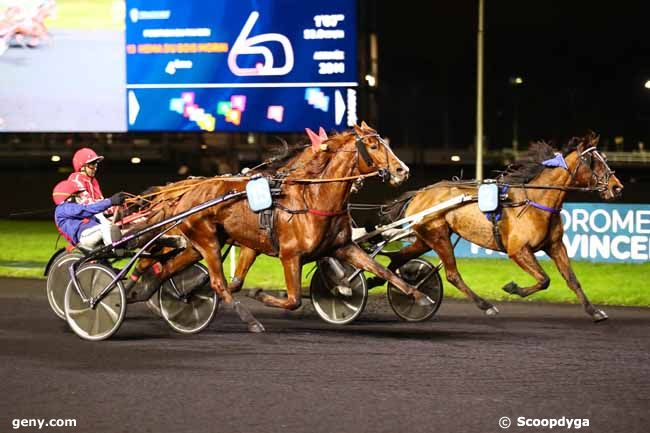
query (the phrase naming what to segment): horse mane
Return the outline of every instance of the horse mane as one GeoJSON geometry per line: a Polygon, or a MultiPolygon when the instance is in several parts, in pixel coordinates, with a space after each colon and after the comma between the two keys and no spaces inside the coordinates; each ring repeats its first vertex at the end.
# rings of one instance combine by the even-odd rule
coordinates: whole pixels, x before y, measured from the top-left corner
{"type": "Polygon", "coordinates": [[[304,151],[308,146],[307,144],[300,142],[291,146],[283,139],[279,139],[282,145],[282,150],[270,158],[265,166],[255,171],[267,174],[273,173],[286,166],[294,158],[304,151]]]}
{"type": "MultiPolygon", "coordinates": [[[[292,173],[297,177],[303,177],[312,178],[322,173],[330,162],[334,153],[344,146],[352,132],[350,131],[345,131],[345,132],[333,134],[332,136],[323,142],[328,148],[325,150],[315,152],[312,158],[305,162],[299,167],[295,167],[295,171],[292,173]]],[[[304,150],[308,152],[309,147],[304,150]]]]}
{"type": "Polygon", "coordinates": [[[546,141],[535,141],[530,144],[529,149],[523,157],[508,165],[498,176],[499,181],[509,183],[526,183],[538,176],[545,167],[542,162],[555,156],[555,150],[546,141]]]}

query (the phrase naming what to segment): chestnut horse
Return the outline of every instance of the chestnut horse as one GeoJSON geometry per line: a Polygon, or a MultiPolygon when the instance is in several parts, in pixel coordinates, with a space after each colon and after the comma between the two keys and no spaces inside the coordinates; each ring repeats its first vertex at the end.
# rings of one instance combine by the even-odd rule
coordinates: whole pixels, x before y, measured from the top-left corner
{"type": "MultiPolygon", "coordinates": [[[[497,180],[502,187],[508,185],[507,198],[496,226],[481,212],[475,202],[437,213],[414,226],[416,242],[390,255],[389,269],[395,270],[412,258],[418,257],[431,249],[435,251],[444,265],[447,280],[461,291],[489,315],[497,315],[498,309],[471,290],[463,280],[458,270],[450,237],[452,233],[482,247],[504,252],[525,271],[535,278],[536,283],[529,287],[521,287],[512,281],[502,288],[508,293],[525,297],[549,287],[550,279],[533,254],[542,249],[554,262],[570,289],[574,291],[585,310],[595,322],[607,319],[605,312],[594,307],[586,296],[571,267],[567,251],[562,241],[563,229],[560,212],[568,190],[596,190],[605,201],[621,196],[623,186],[608,165],[604,156],[597,149],[598,137],[591,133],[585,137],[572,139],[564,156],[555,153],[549,145],[543,142],[532,143],[526,157],[510,166],[497,180]]],[[[439,182],[419,191],[407,193],[405,216],[412,215],[460,194],[476,194],[476,182],[439,182]]]]}
{"type": "MultiPolygon", "coordinates": [[[[235,243],[252,251],[278,257],[283,265],[288,298],[283,299],[261,292],[256,298],[268,306],[295,309],[301,306],[301,272],[303,264],[326,255],[332,255],[357,267],[375,274],[391,282],[421,303],[431,302],[426,296],[378,264],[351,240],[351,225],[347,205],[353,181],[362,175],[379,174],[393,186],[397,186],[407,179],[409,171],[405,164],[399,160],[378,133],[364,123],[324,141],[319,152],[307,147],[303,152],[309,152],[309,158],[299,157],[303,162],[282,179],[282,195],[274,200],[276,216],[275,229],[275,243],[259,225],[259,216],[250,209],[246,199],[232,200],[191,215],[177,227],[192,246],[164,263],[160,274],[146,273],[145,277],[162,281],[203,258],[210,272],[210,284],[224,302],[234,307],[251,332],[260,332],[265,329],[242,305],[235,301],[227,287],[223,273],[220,250],[223,243],[235,243]]],[[[173,209],[175,215],[196,205],[233,190],[242,191],[247,180],[215,178],[213,182],[199,183],[180,197],[173,209]]],[[[156,219],[169,216],[162,212],[156,219]]]]}

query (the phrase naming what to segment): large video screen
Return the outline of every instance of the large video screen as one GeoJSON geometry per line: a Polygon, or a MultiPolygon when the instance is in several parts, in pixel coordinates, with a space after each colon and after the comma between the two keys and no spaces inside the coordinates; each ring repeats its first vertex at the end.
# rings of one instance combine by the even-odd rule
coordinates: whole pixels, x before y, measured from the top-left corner
{"type": "Polygon", "coordinates": [[[290,132],[310,127],[340,128],[356,123],[357,75],[357,21],[356,0],[125,0],[95,0],[88,2],[70,0],[30,1],[0,0],[0,100],[0,130],[11,131],[228,131],[290,132]],[[43,4],[50,4],[48,12],[42,10],[43,4]],[[29,24],[29,29],[21,28],[18,23],[29,24]]]}
{"type": "Polygon", "coordinates": [[[188,0],[182,1],[160,0],[127,0],[126,42],[129,130],[164,130],[281,131],[300,130],[309,125],[346,126],[356,104],[356,13],[354,0],[328,0],[320,1],[286,0],[261,1],[251,0],[188,0]]]}

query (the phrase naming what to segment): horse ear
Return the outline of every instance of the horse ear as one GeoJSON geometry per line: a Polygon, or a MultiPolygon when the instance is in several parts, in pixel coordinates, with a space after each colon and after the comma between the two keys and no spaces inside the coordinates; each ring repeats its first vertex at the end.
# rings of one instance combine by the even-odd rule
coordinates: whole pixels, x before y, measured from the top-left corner
{"type": "Polygon", "coordinates": [[[355,125],[353,126],[355,130],[358,135],[363,135],[364,133],[363,129],[357,125],[355,125]]]}
{"type": "Polygon", "coordinates": [[[370,129],[370,128],[366,123],[365,121],[362,121],[361,126],[362,129],[370,129]]]}
{"type": "Polygon", "coordinates": [[[327,150],[328,147],[326,143],[324,143],[328,138],[322,126],[319,131],[319,136],[313,131],[309,128],[305,128],[305,130],[310,139],[311,143],[311,147],[314,152],[317,152],[323,150],[327,150]]]}
{"type": "Polygon", "coordinates": [[[594,133],[593,134],[590,141],[591,146],[597,146],[599,142],[600,137],[601,136],[594,133]]]}

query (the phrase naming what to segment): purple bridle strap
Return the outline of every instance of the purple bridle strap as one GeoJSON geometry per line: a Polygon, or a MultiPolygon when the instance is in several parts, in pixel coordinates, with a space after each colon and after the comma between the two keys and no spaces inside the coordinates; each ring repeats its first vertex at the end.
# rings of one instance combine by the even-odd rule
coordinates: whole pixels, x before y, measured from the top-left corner
{"type": "Polygon", "coordinates": [[[547,167],[552,168],[559,167],[563,168],[568,171],[568,166],[564,158],[561,153],[555,153],[555,156],[552,158],[544,161],[543,160],[541,164],[547,167]]]}
{"type": "Polygon", "coordinates": [[[528,204],[536,208],[553,214],[559,214],[561,209],[552,208],[530,200],[527,200],[528,204]]]}

